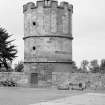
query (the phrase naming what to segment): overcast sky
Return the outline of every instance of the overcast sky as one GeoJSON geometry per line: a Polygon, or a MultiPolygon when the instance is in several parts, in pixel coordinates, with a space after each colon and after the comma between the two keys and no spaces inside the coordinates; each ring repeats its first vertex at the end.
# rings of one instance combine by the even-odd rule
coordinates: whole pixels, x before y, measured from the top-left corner
{"type": "MultiPolygon", "coordinates": [[[[76,61],[77,65],[80,65],[80,62],[84,59],[90,60],[94,59],[98,59],[99,61],[103,58],[105,58],[105,18],[105,0],[65,0],[66,1],[67,1],[72,4],[73,4],[74,8],[73,19],[73,38],[74,36],[73,45],[73,60],[76,61]]],[[[27,3],[28,2],[33,1],[35,2],[37,0],[0,0],[0,25],[6,29],[10,34],[14,34],[12,37],[12,39],[16,39],[14,43],[17,47],[18,51],[18,58],[16,58],[14,62],[16,62],[22,60],[23,60],[23,53],[24,55],[23,48],[24,50],[23,41],[24,32],[23,23],[23,4],[27,3]]],[[[65,1],[63,0],[57,0],[60,1],[65,1]]]]}

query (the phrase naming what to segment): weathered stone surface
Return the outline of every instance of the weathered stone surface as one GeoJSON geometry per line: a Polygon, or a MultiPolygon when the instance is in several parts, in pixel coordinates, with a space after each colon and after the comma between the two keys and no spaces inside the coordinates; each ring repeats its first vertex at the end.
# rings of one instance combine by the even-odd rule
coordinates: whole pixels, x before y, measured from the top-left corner
{"type": "Polygon", "coordinates": [[[72,83],[85,83],[86,84],[86,88],[89,89],[94,89],[92,90],[101,89],[105,89],[105,74],[95,73],[71,73],[69,77],[69,82],[72,83]]]}
{"type": "Polygon", "coordinates": [[[32,62],[58,62],[58,61],[62,62],[63,59],[63,63],[64,62],[68,61],[67,62],[72,60],[72,42],[68,39],[64,38],[50,37],[43,37],[45,38],[39,37],[30,37],[32,38],[27,38],[25,41],[25,62],[29,61],[32,62]],[[35,49],[32,48],[36,47],[35,48],[35,49]]]}
{"type": "Polygon", "coordinates": [[[51,79],[52,79],[52,73],[55,72],[61,72],[62,74],[62,78],[60,79],[60,76],[56,77],[63,81],[65,76],[64,72],[69,73],[71,73],[70,72],[72,68],[72,27],[71,21],[72,13],[72,6],[67,3],[63,2],[62,2],[60,6],[59,6],[57,1],[49,0],[44,0],[40,1],[37,1],[36,6],[34,3],[30,2],[23,6],[24,20],[24,64],[25,72],[30,73],[30,81],[31,80],[35,79],[38,80],[33,82],[39,83],[37,81],[40,81],[40,84],[51,79]],[[31,77],[31,74],[37,77],[33,78],[35,77],[31,77]]]}
{"type": "Polygon", "coordinates": [[[24,12],[24,16],[25,28],[24,33],[25,31],[25,37],[30,36],[28,35],[33,36],[38,36],[42,35],[40,36],[48,35],[53,36],[51,35],[65,36],[72,37],[72,27],[71,29],[72,25],[71,22],[72,12],[67,9],[68,7],[69,9],[68,4],[66,9],[66,5],[64,3],[60,8],[56,2],[52,1],[51,5],[54,7],[52,7],[44,8],[44,4],[40,2],[38,5],[38,8],[33,8],[33,4],[26,4],[24,7],[25,11],[27,7],[27,11],[24,12]],[[36,22],[36,25],[33,25],[33,22],[36,22]]]}

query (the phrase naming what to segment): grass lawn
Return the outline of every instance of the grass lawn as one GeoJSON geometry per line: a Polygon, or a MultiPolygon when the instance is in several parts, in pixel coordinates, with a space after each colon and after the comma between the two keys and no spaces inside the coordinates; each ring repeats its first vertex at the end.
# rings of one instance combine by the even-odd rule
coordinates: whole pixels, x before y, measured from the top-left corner
{"type": "Polygon", "coordinates": [[[12,87],[0,87],[0,105],[27,105],[40,102],[43,101],[47,101],[57,99],[68,96],[68,95],[72,95],[76,93],[77,95],[77,92],[72,92],[69,90],[58,90],[53,88],[47,89],[30,88],[22,88],[16,87],[18,88],[14,87],[16,88],[12,87]]]}
{"type": "Polygon", "coordinates": [[[28,88],[14,87],[16,88],[12,87],[3,87],[5,88],[0,87],[0,105],[27,105],[37,103],[39,102],[52,100],[61,98],[77,94],[80,94],[85,92],[87,91],[81,92],[83,91],[77,91],[63,90],[59,90],[52,88],[45,89],[41,88],[42,89],[36,88],[28,88]]]}

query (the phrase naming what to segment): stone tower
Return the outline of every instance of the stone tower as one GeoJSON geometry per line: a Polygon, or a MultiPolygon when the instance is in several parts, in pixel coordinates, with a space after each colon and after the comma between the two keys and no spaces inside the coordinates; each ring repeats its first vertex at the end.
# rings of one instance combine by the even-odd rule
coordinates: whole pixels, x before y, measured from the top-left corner
{"type": "Polygon", "coordinates": [[[61,2],[59,6],[58,3],[59,2],[52,0],[43,0],[41,1],[37,1],[36,4],[32,2],[30,2],[26,4],[23,6],[24,20],[24,67],[25,73],[29,74],[28,81],[29,84],[31,85],[40,86],[41,84],[44,85],[49,83],[53,84],[57,82],[60,82],[67,78],[67,76],[70,72],[72,69],[72,25],[72,21],[73,5],[72,5],[67,2],[61,2]]]}

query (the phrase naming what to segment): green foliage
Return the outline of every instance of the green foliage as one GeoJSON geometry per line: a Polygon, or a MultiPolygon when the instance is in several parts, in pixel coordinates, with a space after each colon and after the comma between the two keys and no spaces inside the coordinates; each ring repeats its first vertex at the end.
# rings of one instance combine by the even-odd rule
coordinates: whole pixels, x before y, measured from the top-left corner
{"type": "Polygon", "coordinates": [[[77,65],[76,67],[76,62],[73,62],[72,65],[73,71],[71,72],[77,72],[78,70],[77,65]]]}
{"type": "Polygon", "coordinates": [[[18,63],[15,67],[15,72],[23,72],[23,68],[24,68],[23,62],[18,62],[18,63]]]}
{"type": "Polygon", "coordinates": [[[102,59],[101,62],[100,67],[100,71],[101,73],[105,73],[105,59],[102,59]]]}
{"type": "Polygon", "coordinates": [[[91,61],[90,64],[90,70],[92,73],[96,73],[100,72],[100,67],[98,63],[98,61],[99,60],[95,59],[91,61]]]}
{"type": "Polygon", "coordinates": [[[0,67],[0,72],[13,72],[13,70],[10,64],[6,64],[8,65],[8,70],[3,66],[0,67]]]}
{"type": "Polygon", "coordinates": [[[4,28],[0,28],[0,66],[3,65],[4,65],[4,66],[8,72],[9,68],[8,65],[8,63],[14,61],[12,60],[16,57],[17,51],[15,47],[17,46],[11,45],[11,42],[14,40],[8,41],[8,40],[11,35],[10,36],[4,28]]]}
{"type": "Polygon", "coordinates": [[[81,66],[79,70],[81,70],[81,72],[88,72],[89,68],[89,64],[88,60],[84,60],[81,62],[81,66]]]}
{"type": "Polygon", "coordinates": [[[73,64],[72,68],[73,66],[73,71],[71,72],[76,73],[85,73],[89,72],[94,73],[105,73],[105,59],[102,59],[100,63],[100,66],[97,59],[94,59],[89,62],[88,60],[83,60],[81,63],[81,65],[79,69],[76,65],[76,62],[73,62],[72,66],[73,64]]]}
{"type": "Polygon", "coordinates": [[[105,73],[105,59],[102,59],[101,62],[100,66],[97,59],[93,59],[95,60],[91,60],[89,63],[87,60],[83,60],[81,63],[81,67],[77,70],[81,73],[89,72],[96,73],[105,73]]]}

